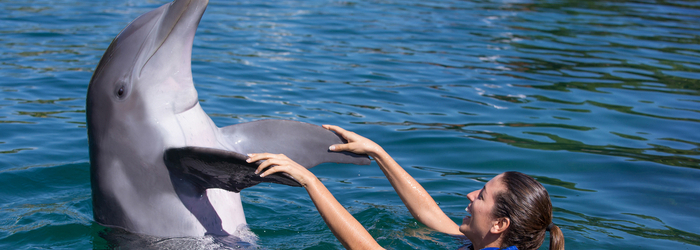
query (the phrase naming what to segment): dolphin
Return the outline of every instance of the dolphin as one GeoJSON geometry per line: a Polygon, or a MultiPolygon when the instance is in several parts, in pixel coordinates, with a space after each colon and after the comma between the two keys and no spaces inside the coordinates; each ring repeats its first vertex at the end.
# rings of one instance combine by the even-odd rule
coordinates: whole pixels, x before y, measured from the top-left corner
{"type": "Polygon", "coordinates": [[[247,163],[245,154],[259,152],[283,153],[307,168],[326,162],[369,164],[368,156],[328,151],[328,146],[344,142],[339,136],[316,125],[289,120],[261,120],[218,128],[203,110],[199,103],[191,72],[191,52],[196,29],[208,4],[208,0],[177,0],[137,17],[116,36],[103,55],[89,83],[86,101],[86,116],[89,145],[92,198],[94,219],[98,224],[139,234],[163,237],[182,237],[212,235],[234,235],[247,228],[239,191],[262,182],[268,182],[299,186],[298,182],[286,175],[272,175],[261,179],[254,171],[258,163],[247,163]]]}

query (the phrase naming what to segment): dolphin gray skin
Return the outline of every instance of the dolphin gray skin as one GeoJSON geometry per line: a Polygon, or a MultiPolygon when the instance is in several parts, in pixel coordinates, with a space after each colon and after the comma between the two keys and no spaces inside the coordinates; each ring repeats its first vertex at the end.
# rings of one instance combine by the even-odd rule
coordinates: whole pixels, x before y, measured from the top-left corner
{"type": "Polygon", "coordinates": [[[266,120],[240,124],[219,128],[201,108],[193,82],[191,70],[191,50],[196,29],[208,3],[206,0],[175,0],[137,18],[118,34],[106,51],[98,65],[88,87],[86,113],[90,154],[93,209],[95,221],[103,225],[141,234],[165,237],[216,235],[236,235],[237,230],[245,230],[246,222],[238,191],[263,181],[294,185],[299,184],[288,176],[280,175],[261,178],[252,172],[257,165],[244,162],[245,154],[260,152],[283,153],[308,168],[323,162],[369,164],[369,157],[328,151],[327,146],[344,142],[337,135],[318,126],[294,121],[266,120]]]}

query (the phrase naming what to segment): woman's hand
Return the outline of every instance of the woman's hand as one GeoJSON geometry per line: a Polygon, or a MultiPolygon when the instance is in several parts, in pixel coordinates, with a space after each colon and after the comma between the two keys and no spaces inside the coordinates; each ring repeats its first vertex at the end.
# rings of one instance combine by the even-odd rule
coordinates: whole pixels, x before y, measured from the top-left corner
{"type": "Polygon", "coordinates": [[[278,172],[283,172],[288,174],[298,181],[307,191],[311,199],[324,220],[330,229],[346,249],[382,249],[367,231],[334,197],[315,175],[302,166],[282,154],[259,153],[261,154],[249,154],[247,162],[263,161],[257,168],[256,173],[262,172],[261,177],[278,172]]]}
{"type": "Polygon", "coordinates": [[[367,154],[373,157],[384,150],[379,145],[371,140],[350,131],[348,131],[340,127],[331,125],[323,125],[323,128],[333,131],[349,142],[345,144],[336,144],[329,147],[329,150],[334,151],[347,151],[358,154],[367,154]]]}
{"type": "Polygon", "coordinates": [[[249,158],[245,161],[250,162],[263,161],[258,167],[255,173],[261,173],[260,176],[262,177],[279,172],[283,172],[288,174],[299,182],[302,186],[306,187],[310,180],[316,179],[315,175],[299,164],[290,159],[284,154],[259,153],[255,154],[248,154],[249,158]]]}

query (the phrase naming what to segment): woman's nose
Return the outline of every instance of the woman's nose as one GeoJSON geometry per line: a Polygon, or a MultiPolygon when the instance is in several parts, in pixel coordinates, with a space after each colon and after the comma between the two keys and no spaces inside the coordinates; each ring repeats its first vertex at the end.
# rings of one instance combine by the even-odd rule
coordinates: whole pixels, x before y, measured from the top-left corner
{"type": "Polygon", "coordinates": [[[476,190],[472,192],[467,195],[467,198],[472,202],[476,199],[479,190],[476,190]]]}

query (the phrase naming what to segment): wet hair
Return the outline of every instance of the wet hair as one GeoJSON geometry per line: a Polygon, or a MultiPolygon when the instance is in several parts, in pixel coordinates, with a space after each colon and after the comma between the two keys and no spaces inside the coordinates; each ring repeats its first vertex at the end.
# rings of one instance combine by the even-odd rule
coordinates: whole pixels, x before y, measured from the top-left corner
{"type": "Polygon", "coordinates": [[[527,175],[517,172],[510,171],[503,173],[501,180],[507,189],[496,194],[493,214],[494,218],[510,218],[510,224],[504,233],[501,248],[503,248],[515,245],[520,250],[525,250],[538,249],[544,242],[546,231],[550,231],[550,249],[564,250],[564,238],[560,228],[552,223],[552,206],[550,198],[545,188],[533,178],[527,175]]]}

